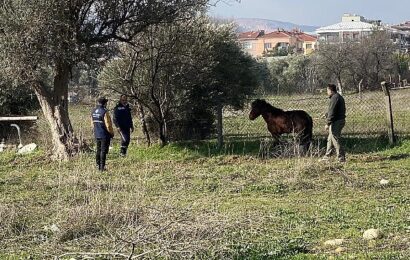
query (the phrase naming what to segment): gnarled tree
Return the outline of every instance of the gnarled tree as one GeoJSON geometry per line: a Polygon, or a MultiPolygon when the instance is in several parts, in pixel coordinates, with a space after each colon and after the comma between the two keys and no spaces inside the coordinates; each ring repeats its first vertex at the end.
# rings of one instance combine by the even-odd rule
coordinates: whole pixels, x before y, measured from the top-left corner
{"type": "Polygon", "coordinates": [[[67,102],[68,94],[68,86],[73,66],[81,62],[87,63],[90,59],[108,58],[117,51],[117,42],[129,43],[142,31],[152,24],[167,23],[180,19],[187,19],[205,6],[207,0],[68,0],[3,0],[0,7],[0,68],[5,76],[19,81],[24,85],[31,86],[34,90],[50,127],[53,141],[53,157],[57,159],[67,159],[78,151],[79,147],[70,121],[67,102]]]}

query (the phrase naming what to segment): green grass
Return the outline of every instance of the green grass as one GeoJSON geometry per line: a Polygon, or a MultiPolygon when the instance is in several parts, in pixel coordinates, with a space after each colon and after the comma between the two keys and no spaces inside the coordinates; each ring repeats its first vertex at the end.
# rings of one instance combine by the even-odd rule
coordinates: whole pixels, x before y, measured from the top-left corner
{"type": "MultiPolygon", "coordinates": [[[[137,241],[134,256],[148,251],[147,258],[177,259],[182,258],[213,259],[328,259],[332,257],[343,259],[408,259],[410,255],[410,191],[410,140],[403,139],[397,147],[390,147],[384,138],[345,139],[348,153],[348,164],[319,164],[316,157],[262,159],[258,157],[260,140],[230,139],[222,150],[218,150],[214,142],[172,144],[162,149],[157,146],[147,148],[132,146],[128,158],[119,158],[117,145],[110,153],[107,173],[101,174],[94,169],[93,154],[82,154],[69,163],[52,163],[43,151],[25,157],[7,153],[0,156],[0,259],[48,259],[68,253],[105,253],[106,255],[89,255],[101,259],[113,259],[111,253],[132,254],[132,245],[125,240],[137,241]],[[384,235],[380,240],[367,242],[362,239],[363,231],[370,228],[381,228],[384,235]],[[344,253],[335,253],[336,247],[324,247],[323,241],[344,237],[344,253]],[[378,183],[384,178],[391,181],[386,187],[378,183]],[[49,229],[54,224],[58,231],[49,229]]],[[[68,259],[85,255],[65,255],[68,259]]]]}
{"type": "MultiPolygon", "coordinates": [[[[293,156],[263,159],[261,155],[270,144],[258,136],[268,135],[265,124],[262,119],[252,122],[247,119],[247,110],[233,113],[226,110],[224,130],[228,137],[223,148],[219,150],[215,141],[174,143],[163,148],[156,145],[146,148],[132,144],[128,158],[118,157],[118,139],[114,139],[115,147],[109,154],[108,173],[101,174],[94,169],[94,155],[90,153],[81,154],[70,162],[60,163],[50,161],[46,148],[50,145],[44,120],[38,122],[37,128],[40,133],[37,140],[42,150],[28,156],[20,156],[10,153],[0,153],[0,259],[50,259],[63,255],[62,259],[82,259],[88,257],[103,259],[128,258],[135,243],[133,256],[141,255],[150,259],[330,259],[410,259],[410,174],[410,139],[402,139],[393,148],[382,135],[385,131],[383,96],[379,93],[366,93],[361,101],[356,95],[346,96],[349,114],[345,133],[351,136],[343,140],[349,157],[346,165],[318,163],[316,156],[298,158],[293,156]],[[381,228],[384,235],[380,240],[367,242],[362,239],[363,231],[370,228],[381,228]],[[335,253],[336,247],[325,247],[323,241],[344,237],[343,253],[335,253]],[[386,187],[379,184],[383,177],[391,182],[386,187]],[[356,137],[364,133],[367,137],[356,137]]],[[[314,152],[323,151],[325,145],[322,114],[326,108],[326,98],[314,100],[283,96],[270,99],[274,105],[286,109],[306,109],[315,119],[315,133],[314,152]]],[[[69,108],[74,127],[83,139],[91,141],[92,135],[89,119],[90,105],[81,105],[69,108]]],[[[393,94],[397,131],[408,133],[409,108],[403,95],[393,94]]]]}

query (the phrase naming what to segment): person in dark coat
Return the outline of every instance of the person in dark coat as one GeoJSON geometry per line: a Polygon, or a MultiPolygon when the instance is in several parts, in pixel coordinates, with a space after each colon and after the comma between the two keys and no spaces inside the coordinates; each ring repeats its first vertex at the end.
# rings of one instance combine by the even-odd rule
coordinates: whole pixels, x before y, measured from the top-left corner
{"type": "Polygon", "coordinates": [[[127,97],[126,95],[122,95],[119,102],[115,108],[114,109],[114,123],[120,134],[121,138],[121,148],[120,152],[121,156],[126,156],[127,150],[130,143],[131,135],[131,134],[134,130],[133,122],[130,107],[128,103],[127,97]]]}
{"type": "Polygon", "coordinates": [[[110,140],[114,137],[114,132],[113,130],[111,118],[108,111],[106,107],[108,100],[103,97],[98,99],[98,103],[97,107],[93,110],[91,115],[92,119],[93,128],[97,146],[96,155],[96,162],[97,166],[100,171],[105,171],[106,159],[109,149],[110,144],[110,140]]]}
{"type": "Polygon", "coordinates": [[[329,99],[329,104],[328,111],[326,115],[327,123],[325,127],[329,132],[327,143],[327,147],[326,154],[321,160],[328,160],[335,150],[338,158],[339,162],[345,162],[345,152],[341,144],[341,136],[342,130],[345,126],[346,110],[345,100],[337,91],[336,85],[330,83],[327,88],[327,92],[329,99]]]}

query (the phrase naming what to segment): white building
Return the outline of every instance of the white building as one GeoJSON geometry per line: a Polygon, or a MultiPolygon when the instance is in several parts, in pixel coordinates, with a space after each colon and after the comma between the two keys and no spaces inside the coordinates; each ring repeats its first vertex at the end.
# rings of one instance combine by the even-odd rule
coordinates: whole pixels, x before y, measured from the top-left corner
{"type": "Polygon", "coordinates": [[[392,42],[402,51],[407,53],[410,49],[410,22],[398,25],[390,26],[384,24],[379,20],[367,20],[362,16],[358,15],[344,14],[340,23],[335,24],[317,29],[318,43],[333,43],[356,42],[360,42],[363,37],[367,37],[375,31],[378,30],[384,31],[388,33],[392,42]]]}
{"type": "Polygon", "coordinates": [[[360,41],[361,38],[369,35],[375,30],[380,29],[381,21],[371,21],[367,20],[363,17],[358,15],[344,14],[340,23],[335,24],[317,29],[316,34],[317,32],[319,42],[334,43],[346,42],[350,41],[360,41]]]}

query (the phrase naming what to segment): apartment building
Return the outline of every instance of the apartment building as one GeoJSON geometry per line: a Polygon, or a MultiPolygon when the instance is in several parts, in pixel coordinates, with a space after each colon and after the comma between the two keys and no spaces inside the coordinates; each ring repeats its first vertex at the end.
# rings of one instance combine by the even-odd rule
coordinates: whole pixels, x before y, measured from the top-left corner
{"type": "Polygon", "coordinates": [[[277,30],[269,33],[262,31],[247,32],[239,34],[239,38],[244,50],[254,57],[284,56],[295,53],[308,55],[315,50],[317,38],[315,36],[309,35],[299,30],[288,31],[281,29],[277,30]]]}

